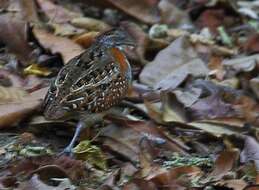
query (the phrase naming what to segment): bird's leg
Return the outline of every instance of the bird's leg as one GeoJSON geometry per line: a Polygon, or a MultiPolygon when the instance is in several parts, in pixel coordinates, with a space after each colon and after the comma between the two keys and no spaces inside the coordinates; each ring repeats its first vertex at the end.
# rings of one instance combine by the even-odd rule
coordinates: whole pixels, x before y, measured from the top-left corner
{"type": "Polygon", "coordinates": [[[64,155],[72,156],[72,150],[82,130],[84,130],[87,126],[85,122],[81,120],[77,123],[76,130],[72,139],[69,144],[61,153],[61,155],[66,154],[64,155]]]}
{"type": "Polygon", "coordinates": [[[88,127],[90,127],[94,125],[103,121],[103,116],[106,114],[104,113],[98,113],[94,114],[89,114],[85,116],[81,117],[80,121],[77,123],[76,130],[72,139],[69,144],[61,153],[61,155],[65,154],[66,155],[72,156],[73,155],[72,150],[73,149],[75,144],[79,137],[81,132],[82,131],[88,127]]]}

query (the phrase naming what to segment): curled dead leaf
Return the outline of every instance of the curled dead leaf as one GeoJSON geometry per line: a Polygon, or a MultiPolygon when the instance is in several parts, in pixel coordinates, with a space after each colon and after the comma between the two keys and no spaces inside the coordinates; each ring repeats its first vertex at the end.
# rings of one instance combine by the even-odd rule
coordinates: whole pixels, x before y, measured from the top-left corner
{"type": "Polygon", "coordinates": [[[153,87],[165,90],[171,88],[169,89],[173,89],[177,87],[186,79],[189,74],[195,77],[202,76],[206,76],[209,71],[205,64],[197,55],[195,51],[186,37],[181,37],[174,41],[169,46],[158,53],[154,60],[145,66],[141,73],[139,77],[141,82],[153,87]]]}
{"type": "Polygon", "coordinates": [[[43,89],[38,90],[29,94],[20,101],[15,103],[8,103],[0,105],[0,128],[4,128],[13,126],[15,124],[20,121],[34,111],[41,105],[41,101],[45,96],[46,93],[48,89],[47,88],[43,88],[43,89]]]}
{"type": "Polygon", "coordinates": [[[62,56],[65,63],[69,61],[71,59],[83,52],[83,49],[78,45],[71,40],[66,38],[56,36],[43,30],[34,28],[33,31],[33,32],[35,36],[43,46],[45,48],[51,50],[51,51],[53,54],[60,53],[62,56]]]}
{"type": "Polygon", "coordinates": [[[24,74],[31,75],[29,74],[33,74],[39,76],[48,76],[52,73],[51,72],[49,69],[42,67],[38,66],[40,65],[35,64],[31,64],[31,65],[24,69],[24,74]]]}
{"type": "Polygon", "coordinates": [[[249,136],[245,136],[244,143],[244,147],[240,155],[240,161],[244,163],[246,163],[250,161],[254,161],[256,167],[257,173],[259,170],[259,143],[254,138],[249,136]]]}
{"type": "Polygon", "coordinates": [[[202,179],[202,183],[207,183],[211,181],[218,181],[224,177],[230,171],[231,171],[239,157],[239,153],[238,150],[234,149],[230,150],[226,150],[220,153],[220,154],[217,159],[216,159],[214,168],[212,172],[203,180],[202,179]]]}
{"type": "Polygon", "coordinates": [[[159,188],[165,187],[169,187],[172,189],[182,189],[189,188],[193,185],[191,185],[191,180],[193,180],[198,177],[198,178],[202,175],[202,171],[197,167],[193,166],[183,166],[181,167],[173,168],[163,173],[159,174],[155,176],[150,179],[149,180],[153,182],[159,188]]]}
{"type": "Polygon", "coordinates": [[[154,23],[158,22],[160,18],[159,17],[159,13],[157,7],[157,0],[145,0],[141,1],[133,0],[129,1],[125,0],[105,0],[109,3],[117,8],[134,17],[142,21],[143,22],[151,24],[154,23]]]}
{"type": "Polygon", "coordinates": [[[53,22],[61,24],[63,23],[67,23],[71,21],[71,19],[76,18],[81,16],[81,14],[74,12],[71,11],[67,9],[62,6],[55,4],[51,1],[47,0],[36,0],[40,8],[47,16],[53,22]]]}
{"type": "Polygon", "coordinates": [[[71,22],[74,26],[85,29],[88,31],[104,31],[110,28],[110,26],[104,22],[100,20],[88,17],[81,17],[79,18],[75,18],[71,20],[71,22]]]}
{"type": "Polygon", "coordinates": [[[30,46],[28,40],[27,42],[28,37],[28,33],[29,28],[27,23],[19,18],[15,17],[14,17],[10,14],[5,14],[0,16],[0,41],[5,44],[8,47],[9,51],[13,52],[23,64],[24,65],[28,65],[33,59],[32,53],[33,51],[32,47],[30,46]]]}

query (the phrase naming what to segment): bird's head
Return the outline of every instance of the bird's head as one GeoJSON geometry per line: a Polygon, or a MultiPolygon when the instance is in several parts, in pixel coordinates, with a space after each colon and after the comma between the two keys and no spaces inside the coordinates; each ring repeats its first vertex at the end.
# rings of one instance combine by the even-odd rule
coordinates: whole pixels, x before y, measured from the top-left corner
{"type": "Polygon", "coordinates": [[[111,48],[115,47],[121,49],[123,49],[127,47],[131,48],[135,47],[135,41],[131,35],[128,32],[121,28],[116,28],[107,31],[103,33],[96,38],[95,44],[100,45],[103,47],[107,48],[111,48]]]}

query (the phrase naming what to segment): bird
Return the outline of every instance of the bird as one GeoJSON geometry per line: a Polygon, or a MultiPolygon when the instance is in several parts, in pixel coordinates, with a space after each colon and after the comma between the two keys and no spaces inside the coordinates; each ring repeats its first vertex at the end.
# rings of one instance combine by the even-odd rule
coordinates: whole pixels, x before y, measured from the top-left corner
{"type": "Polygon", "coordinates": [[[50,84],[50,86],[43,102],[43,114],[47,120],[52,120],[65,119],[73,115],[77,116],[86,115],[86,117],[79,118],[74,135],[70,143],[64,150],[65,153],[72,154],[72,149],[76,142],[81,131],[87,127],[88,125],[85,119],[94,120],[103,113],[115,105],[121,102],[126,95],[131,85],[132,77],[131,67],[125,53],[126,47],[135,48],[135,42],[132,36],[122,28],[113,28],[97,36],[93,44],[82,53],[69,61],[62,67],[54,80],[50,84]]]}

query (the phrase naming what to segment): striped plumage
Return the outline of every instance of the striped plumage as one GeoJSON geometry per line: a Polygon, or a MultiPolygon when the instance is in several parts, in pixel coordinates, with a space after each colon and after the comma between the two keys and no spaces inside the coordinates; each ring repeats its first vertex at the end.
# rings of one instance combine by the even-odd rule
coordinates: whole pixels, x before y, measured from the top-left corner
{"type": "Polygon", "coordinates": [[[104,111],[108,109],[112,106],[120,102],[120,101],[126,94],[131,81],[131,68],[121,48],[124,46],[132,46],[134,45],[133,41],[126,32],[120,29],[114,29],[104,33],[97,38],[94,44],[83,53],[69,61],[60,71],[56,79],[52,82],[44,101],[44,114],[47,119],[58,119],[64,117],[68,113],[76,111],[85,111],[91,113],[96,113],[104,111]]]}

